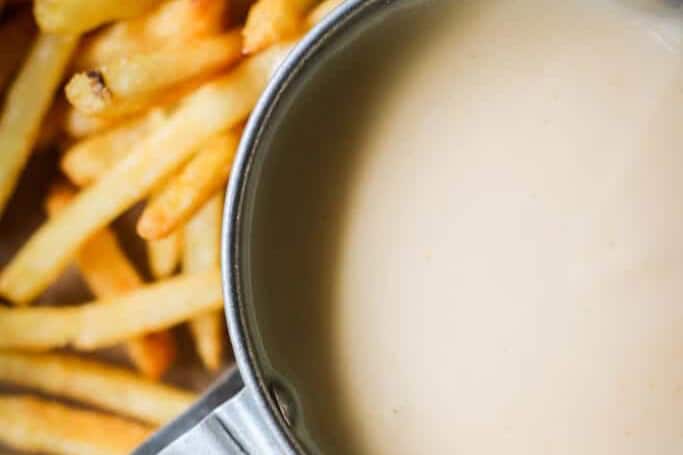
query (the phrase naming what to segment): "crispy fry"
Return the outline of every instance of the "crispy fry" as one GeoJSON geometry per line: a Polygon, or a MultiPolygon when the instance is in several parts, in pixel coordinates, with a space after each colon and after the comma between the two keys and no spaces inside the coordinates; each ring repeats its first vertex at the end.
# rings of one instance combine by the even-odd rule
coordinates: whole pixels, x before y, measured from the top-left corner
{"type": "Polygon", "coordinates": [[[109,62],[97,68],[74,75],[66,87],[66,95],[75,108],[87,114],[103,116],[111,115],[111,111],[118,112],[117,105],[130,105],[141,96],[148,98],[180,83],[200,76],[210,74],[235,62],[241,57],[241,37],[238,30],[225,34],[183,43],[178,45],[109,62]]]}
{"type": "Polygon", "coordinates": [[[144,115],[123,123],[103,133],[85,139],[75,144],[66,151],[61,161],[61,168],[72,182],[80,186],[89,185],[127,156],[133,146],[139,142],[157,128],[164,124],[168,113],[162,109],[155,109],[144,115]]]}
{"type": "Polygon", "coordinates": [[[243,52],[248,54],[260,51],[280,41],[292,38],[303,31],[303,21],[306,11],[314,4],[316,0],[258,0],[251,7],[243,31],[244,41],[243,52]]]}
{"type": "Polygon", "coordinates": [[[76,39],[72,37],[61,37],[53,35],[40,35],[35,42],[25,63],[9,91],[0,120],[0,214],[12,193],[38,134],[38,129],[52,99],[65,67],[76,44],[76,39]]]}
{"type": "Polygon", "coordinates": [[[161,0],[102,0],[98,1],[86,0],[34,0],[34,15],[42,31],[65,34],[79,34],[94,28],[105,23],[136,16],[143,13],[158,4],[161,0]]]}
{"type": "MultiPolygon", "coordinates": [[[[80,249],[76,257],[76,262],[82,276],[93,293],[100,298],[108,298],[129,292],[142,286],[143,280],[120,248],[115,235],[108,228],[104,228],[92,236],[80,249]]],[[[175,340],[169,331],[163,331],[131,339],[127,343],[128,354],[135,365],[148,377],[158,379],[169,368],[175,357],[175,340]]],[[[73,198],[74,192],[63,185],[53,187],[48,195],[46,206],[48,213],[53,216],[69,204],[73,198]]]]}
{"type": "Polygon", "coordinates": [[[246,60],[225,76],[206,84],[185,98],[164,125],[135,146],[131,153],[94,184],[82,191],[72,204],[56,217],[39,228],[7,266],[0,277],[0,293],[16,303],[26,303],[45,289],[67,264],[69,259],[88,236],[107,224],[126,209],[144,197],[195,153],[199,145],[217,133],[235,126],[245,119],[255,104],[273,72],[292,47],[290,43],[273,47],[246,60]]]}
{"type": "Polygon", "coordinates": [[[337,7],[342,4],[344,0],[324,0],[312,10],[309,14],[306,19],[306,24],[309,28],[314,26],[337,7]]]}
{"type": "Polygon", "coordinates": [[[0,397],[0,440],[6,444],[21,450],[42,452],[60,455],[122,455],[130,452],[151,434],[151,428],[110,415],[68,407],[60,404],[26,396],[0,397]]]}
{"type": "Polygon", "coordinates": [[[116,123],[110,119],[83,114],[71,106],[65,114],[65,122],[64,127],[66,132],[70,137],[80,139],[93,134],[99,133],[113,126],[116,123]]]}
{"type": "Polygon", "coordinates": [[[221,134],[210,139],[193,159],[180,173],[169,181],[158,195],[152,199],[138,221],[137,230],[142,237],[149,239],[161,239],[176,230],[195,213],[209,198],[223,187],[228,177],[235,151],[239,141],[239,134],[235,132],[221,134]]]}
{"type": "Polygon", "coordinates": [[[76,67],[80,69],[96,68],[106,63],[135,55],[142,52],[147,52],[167,46],[172,46],[215,34],[222,30],[226,19],[228,0],[170,0],[163,3],[145,15],[113,24],[86,42],[76,58],[76,67]]]}
{"type": "Polygon", "coordinates": [[[180,262],[183,249],[183,239],[179,232],[171,232],[171,233],[164,238],[156,240],[148,240],[146,243],[147,247],[148,261],[151,273],[156,278],[164,278],[172,275],[180,262]]]}
{"type": "MultiPolygon", "coordinates": [[[[210,199],[204,206],[185,226],[185,249],[183,259],[183,270],[187,273],[192,273],[220,266],[220,249],[221,225],[223,206],[223,198],[221,193],[210,199]]],[[[224,332],[222,320],[223,316],[222,311],[218,310],[199,315],[190,321],[190,328],[200,357],[207,368],[215,371],[220,367],[222,352],[224,332]]]]}
{"type": "Polygon", "coordinates": [[[113,345],[148,332],[166,329],[204,312],[221,308],[222,302],[219,270],[211,270],[206,272],[190,275],[184,275],[146,286],[122,296],[97,300],[80,306],[20,308],[10,309],[0,308],[0,348],[11,348],[41,350],[71,345],[77,349],[89,350],[113,345]]]}
{"type": "Polygon", "coordinates": [[[0,92],[5,88],[10,79],[16,71],[29,49],[35,32],[32,16],[29,11],[24,11],[19,13],[5,21],[0,27],[0,92]]]}
{"type": "Polygon", "coordinates": [[[57,354],[34,354],[5,351],[0,351],[0,381],[36,389],[43,392],[79,401],[153,424],[164,425],[189,407],[196,398],[195,394],[143,378],[125,369],[87,360],[83,360],[71,355],[57,354]]]}

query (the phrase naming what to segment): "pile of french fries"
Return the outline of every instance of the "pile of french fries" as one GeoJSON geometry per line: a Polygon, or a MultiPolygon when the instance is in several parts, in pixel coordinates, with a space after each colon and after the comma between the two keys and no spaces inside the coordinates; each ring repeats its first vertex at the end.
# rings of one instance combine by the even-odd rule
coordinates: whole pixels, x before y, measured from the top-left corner
{"type": "Polygon", "coordinates": [[[18,181],[33,151],[41,148],[59,154],[59,174],[44,197],[45,222],[33,232],[0,272],[0,383],[39,393],[32,396],[13,393],[0,394],[0,444],[24,451],[61,454],[125,454],[192,403],[196,394],[163,383],[162,378],[174,361],[177,341],[169,329],[187,322],[199,358],[208,371],[221,369],[225,345],[219,265],[223,193],[243,125],[273,73],[299,37],[342,0],[257,0],[253,2],[222,0],[0,0],[0,217],[15,192],[18,181]],[[151,280],[144,280],[109,224],[144,201],[136,227],[137,233],[146,243],[151,280]],[[93,300],[76,305],[38,306],[32,304],[73,264],[93,294],[93,300]],[[124,344],[132,368],[110,365],[79,353],[124,344]]]}

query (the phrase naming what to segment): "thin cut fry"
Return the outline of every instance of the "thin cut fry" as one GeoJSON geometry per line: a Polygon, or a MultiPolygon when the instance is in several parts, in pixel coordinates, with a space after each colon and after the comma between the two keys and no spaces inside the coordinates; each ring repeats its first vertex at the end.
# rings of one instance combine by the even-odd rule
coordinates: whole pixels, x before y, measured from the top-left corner
{"type": "Polygon", "coordinates": [[[26,11],[9,18],[0,26],[0,68],[0,92],[5,88],[10,79],[16,71],[29,49],[35,32],[32,16],[30,12],[26,11]]]}
{"type": "Polygon", "coordinates": [[[113,24],[87,41],[76,57],[76,67],[80,69],[96,68],[106,63],[137,54],[185,42],[218,33],[222,30],[226,20],[227,0],[170,0],[163,3],[145,15],[113,24]]]}
{"type": "Polygon", "coordinates": [[[65,67],[76,45],[76,39],[72,37],[64,37],[43,34],[37,38],[24,65],[9,91],[0,120],[0,215],[12,193],[38,134],[41,121],[48,109],[65,67]]]}
{"type": "Polygon", "coordinates": [[[0,348],[9,348],[41,350],[71,345],[77,349],[88,350],[110,346],[151,331],[166,329],[204,312],[221,308],[222,302],[219,270],[213,270],[202,273],[181,276],[147,286],[122,296],[97,300],[80,306],[70,307],[0,308],[0,348]]]}
{"type": "Polygon", "coordinates": [[[273,47],[244,61],[228,74],[205,85],[185,98],[164,125],[134,147],[131,153],[94,184],[79,193],[74,202],[61,213],[38,229],[7,266],[0,277],[0,293],[16,303],[26,303],[45,289],[68,263],[69,259],[88,236],[107,224],[129,207],[144,197],[195,153],[199,145],[217,133],[235,126],[245,119],[255,104],[273,72],[292,47],[288,44],[273,47]]]}
{"type": "Polygon", "coordinates": [[[292,38],[302,32],[304,15],[309,8],[314,4],[316,0],[258,0],[251,7],[243,30],[244,42],[243,52],[248,54],[260,51],[280,41],[292,38]]]}
{"type": "Polygon", "coordinates": [[[134,146],[157,128],[164,124],[168,113],[162,109],[155,109],[142,116],[121,124],[103,133],[85,139],[71,146],[65,153],[61,161],[61,169],[74,184],[81,186],[89,185],[106,172],[110,170],[126,156],[134,146]]]}
{"type": "MultiPolygon", "coordinates": [[[[115,235],[106,227],[92,235],[80,249],[76,257],[76,262],[82,276],[93,293],[100,298],[114,297],[135,290],[143,285],[143,281],[120,247],[115,235]]],[[[175,340],[169,331],[163,331],[131,339],[126,343],[129,356],[135,365],[148,377],[158,379],[169,368],[175,357],[175,340]]],[[[69,204],[73,198],[73,190],[61,185],[53,187],[48,195],[46,206],[48,213],[53,216],[69,204]]]]}
{"type": "Polygon", "coordinates": [[[164,238],[156,240],[148,240],[146,243],[147,247],[148,261],[151,273],[156,278],[164,278],[172,275],[180,262],[183,249],[183,239],[179,231],[171,233],[164,238]]]}
{"type": "Polygon", "coordinates": [[[0,397],[0,441],[19,450],[32,451],[61,455],[121,455],[129,453],[151,434],[151,428],[110,415],[68,407],[60,404],[26,396],[0,397]]]}
{"type": "Polygon", "coordinates": [[[42,392],[72,399],[153,424],[164,425],[189,407],[196,398],[195,394],[143,378],[125,369],[82,359],[71,355],[57,354],[34,354],[5,351],[0,351],[0,381],[36,389],[42,392]]]}
{"type": "Polygon", "coordinates": [[[221,134],[210,139],[193,159],[180,173],[169,181],[158,195],[152,199],[138,221],[137,230],[142,237],[149,239],[161,239],[176,230],[196,212],[209,198],[223,187],[229,175],[234,154],[239,141],[239,133],[231,132],[221,134]]]}
{"type": "Polygon", "coordinates": [[[42,31],[65,34],[78,34],[115,20],[133,17],[145,12],[162,0],[101,0],[97,1],[87,0],[34,0],[34,15],[42,31]]]}
{"type": "MultiPolygon", "coordinates": [[[[185,226],[185,249],[183,259],[183,270],[187,273],[192,273],[220,266],[220,229],[222,217],[223,203],[222,194],[218,194],[210,199],[204,206],[185,226]]],[[[215,371],[220,367],[224,335],[222,311],[218,310],[199,315],[190,321],[190,328],[200,357],[207,368],[215,371]]]]}
{"type": "Polygon", "coordinates": [[[112,127],[115,122],[109,119],[87,115],[80,112],[71,106],[65,115],[65,122],[64,127],[66,132],[70,137],[80,139],[93,134],[99,133],[108,128],[112,127]]]}
{"type": "Polygon", "coordinates": [[[306,20],[307,25],[309,28],[314,26],[337,7],[342,4],[344,0],[324,0],[311,11],[308,16],[306,20]]]}
{"type": "Polygon", "coordinates": [[[163,48],[153,52],[143,53],[107,63],[97,68],[74,75],[66,87],[66,95],[75,108],[87,114],[105,116],[112,115],[112,111],[118,113],[117,105],[131,104],[141,96],[149,97],[180,83],[202,75],[210,74],[235,62],[241,57],[241,37],[238,31],[184,43],[177,46],[163,48]]]}

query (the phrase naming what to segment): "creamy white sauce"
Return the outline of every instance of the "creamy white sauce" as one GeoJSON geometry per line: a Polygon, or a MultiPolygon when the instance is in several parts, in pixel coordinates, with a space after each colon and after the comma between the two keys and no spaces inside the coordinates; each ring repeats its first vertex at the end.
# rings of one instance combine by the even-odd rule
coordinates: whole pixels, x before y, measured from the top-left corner
{"type": "MultiPolygon", "coordinates": [[[[681,15],[664,15],[619,1],[488,0],[463,2],[461,7],[443,8],[450,26],[431,31],[428,39],[382,76],[392,81],[371,99],[374,115],[357,146],[362,156],[352,173],[326,302],[329,306],[330,362],[334,364],[334,387],[316,387],[314,378],[322,374],[320,363],[294,360],[288,364],[317,395],[310,406],[311,434],[326,452],[346,453],[338,439],[352,439],[355,452],[372,454],[673,455],[683,454],[683,56],[681,15]],[[328,409],[326,396],[343,404],[328,409]]],[[[307,338],[305,329],[296,333],[299,346],[323,341],[307,338]]],[[[294,248],[286,267],[298,267],[294,248]]],[[[286,290],[276,295],[285,306],[286,290]]],[[[316,189],[300,193],[316,198],[316,189]]],[[[362,110],[364,99],[351,100],[362,110]]],[[[318,172],[301,165],[299,172],[318,172]]],[[[399,39],[410,40],[410,28],[399,39]]]]}

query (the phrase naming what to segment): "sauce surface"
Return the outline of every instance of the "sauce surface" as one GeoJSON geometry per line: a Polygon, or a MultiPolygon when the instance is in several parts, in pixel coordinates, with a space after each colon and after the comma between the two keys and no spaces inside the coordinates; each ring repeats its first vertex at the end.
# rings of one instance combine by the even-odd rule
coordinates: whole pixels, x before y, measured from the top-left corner
{"type": "Polygon", "coordinates": [[[273,145],[283,153],[259,194],[264,208],[254,218],[254,285],[263,337],[274,367],[297,392],[310,433],[323,453],[370,454],[678,455],[683,452],[683,22],[680,14],[663,15],[634,2],[579,0],[490,0],[434,3],[428,19],[407,17],[360,40],[335,62],[334,69],[312,80],[284,124],[289,135],[273,145]]]}

